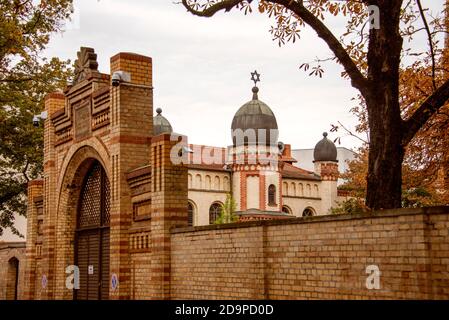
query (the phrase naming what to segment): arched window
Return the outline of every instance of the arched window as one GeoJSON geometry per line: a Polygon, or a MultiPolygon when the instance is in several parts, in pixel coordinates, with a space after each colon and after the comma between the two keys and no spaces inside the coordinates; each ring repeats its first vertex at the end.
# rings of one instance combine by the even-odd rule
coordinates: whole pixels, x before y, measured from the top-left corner
{"type": "Polygon", "coordinates": [[[289,195],[288,192],[288,184],[287,182],[283,182],[283,193],[285,196],[289,195]]]}
{"type": "Polygon", "coordinates": [[[222,212],[222,207],[221,203],[217,202],[215,202],[210,206],[209,213],[209,222],[210,224],[214,224],[214,223],[222,212]]]}
{"type": "Polygon", "coordinates": [[[311,197],[312,196],[311,191],[311,186],[312,185],[308,184],[306,186],[306,195],[307,197],[311,197]]]}
{"type": "Polygon", "coordinates": [[[298,192],[300,197],[303,197],[304,195],[304,191],[303,184],[301,183],[299,183],[298,188],[298,192]]]}
{"type": "Polygon", "coordinates": [[[214,190],[221,190],[220,179],[220,177],[219,176],[215,176],[214,181],[214,190]]]}
{"type": "Polygon", "coordinates": [[[192,187],[192,176],[189,172],[188,177],[188,188],[191,189],[192,187]]]}
{"type": "Polygon", "coordinates": [[[226,175],[223,179],[223,187],[225,191],[229,191],[230,190],[229,179],[226,175]]]}
{"type": "Polygon", "coordinates": [[[296,193],[296,185],[293,181],[291,184],[291,194],[289,195],[294,196],[298,195],[296,193]]]}
{"type": "Polygon", "coordinates": [[[302,214],[303,217],[307,217],[314,216],[315,214],[315,212],[313,208],[309,207],[308,207],[305,209],[304,210],[302,214]]]}
{"type": "Polygon", "coordinates": [[[211,177],[208,175],[206,175],[205,182],[205,189],[207,190],[211,190],[211,177]]]}
{"type": "Polygon", "coordinates": [[[17,300],[18,298],[18,290],[19,268],[19,261],[17,258],[13,257],[8,261],[8,265],[6,281],[6,299],[9,300],[17,300]]]}
{"type": "Polygon", "coordinates": [[[276,205],[276,189],[275,185],[271,184],[268,188],[268,204],[271,205],[276,205]]]}
{"type": "Polygon", "coordinates": [[[195,184],[194,188],[199,189],[203,188],[202,187],[202,178],[200,174],[196,174],[195,179],[195,184]]]}
{"type": "Polygon", "coordinates": [[[193,226],[194,222],[194,215],[195,211],[194,206],[192,202],[188,201],[188,226],[193,226]]]}
{"type": "Polygon", "coordinates": [[[290,214],[292,214],[292,210],[287,206],[284,205],[282,208],[282,212],[288,214],[292,215],[290,214]]]}

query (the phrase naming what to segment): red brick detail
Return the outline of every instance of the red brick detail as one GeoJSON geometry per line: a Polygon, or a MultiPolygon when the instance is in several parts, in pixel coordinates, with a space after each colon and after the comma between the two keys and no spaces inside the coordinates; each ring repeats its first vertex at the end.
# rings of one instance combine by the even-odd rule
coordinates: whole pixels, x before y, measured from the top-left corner
{"type": "Polygon", "coordinates": [[[266,184],[266,178],[264,174],[263,174],[259,176],[259,199],[260,205],[259,203],[260,210],[265,210],[266,208],[266,189],[267,191],[266,184]]]}
{"type": "Polygon", "coordinates": [[[282,182],[282,176],[283,175],[279,174],[278,193],[279,201],[279,205],[280,211],[282,211],[283,203],[283,199],[282,182]]]}
{"type": "Polygon", "coordinates": [[[55,161],[51,160],[47,161],[44,164],[44,169],[51,168],[55,167],[55,161]]]}
{"type": "Polygon", "coordinates": [[[183,139],[186,139],[186,137],[181,135],[179,136],[178,141],[172,141],[171,138],[171,134],[167,133],[165,133],[155,136],[152,137],[151,140],[152,143],[167,142],[179,142],[183,139]]]}
{"type": "Polygon", "coordinates": [[[37,180],[32,180],[28,182],[28,186],[42,186],[44,181],[39,179],[35,179],[37,180]]]}
{"type": "Polygon", "coordinates": [[[124,135],[120,135],[112,138],[111,137],[110,143],[113,144],[119,143],[138,144],[150,144],[151,142],[151,137],[141,136],[124,135]]]}
{"type": "Polygon", "coordinates": [[[246,198],[247,191],[247,187],[246,174],[245,174],[242,172],[240,172],[240,195],[241,211],[245,211],[247,208],[247,196],[246,198]]]}
{"type": "Polygon", "coordinates": [[[113,63],[120,59],[131,60],[142,62],[152,63],[152,58],[147,56],[137,54],[133,53],[126,52],[123,52],[119,53],[110,58],[110,62],[113,63]]]}
{"type": "Polygon", "coordinates": [[[63,93],[59,92],[54,92],[50,93],[46,95],[44,100],[46,101],[50,99],[59,99],[63,100],[65,99],[65,95],[63,93]]]}

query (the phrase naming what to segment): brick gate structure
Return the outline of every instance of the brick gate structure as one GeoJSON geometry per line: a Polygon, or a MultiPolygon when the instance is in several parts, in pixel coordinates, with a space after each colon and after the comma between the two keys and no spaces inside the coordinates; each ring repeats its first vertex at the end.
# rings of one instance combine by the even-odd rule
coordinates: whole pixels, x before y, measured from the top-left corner
{"type": "MultiPolygon", "coordinates": [[[[68,267],[79,261],[81,284],[84,298],[128,299],[136,296],[164,298],[168,296],[168,283],[170,264],[170,242],[169,229],[173,226],[187,226],[187,169],[183,164],[177,165],[170,159],[172,148],[178,144],[178,140],[172,141],[170,133],[153,136],[153,109],[152,58],[130,53],[119,53],[111,58],[110,75],[98,72],[97,56],[92,48],[80,48],[76,65],[74,82],[62,93],[48,94],[44,106],[49,116],[44,125],[44,176],[42,181],[32,181],[29,186],[26,289],[25,299],[73,299],[75,294],[66,287],[68,267]],[[94,190],[85,192],[87,199],[81,199],[88,177],[94,165],[100,168],[108,187],[106,191],[98,190],[107,193],[107,202],[91,195],[94,190]],[[92,229],[91,236],[85,241],[77,235],[81,227],[84,231],[92,229]],[[87,212],[86,223],[80,224],[80,211],[87,212]],[[97,216],[106,209],[106,221],[99,222],[97,216]],[[122,78],[111,86],[111,78],[114,74],[122,78]],[[103,228],[109,228],[99,239],[95,235],[103,228]]],[[[183,137],[179,136],[180,141],[188,142],[183,137]]]]}

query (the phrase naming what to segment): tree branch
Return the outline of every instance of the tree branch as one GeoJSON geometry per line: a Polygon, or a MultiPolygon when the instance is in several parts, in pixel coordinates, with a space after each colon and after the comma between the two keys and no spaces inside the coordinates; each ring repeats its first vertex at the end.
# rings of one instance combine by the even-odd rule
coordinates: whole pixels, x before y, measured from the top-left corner
{"type": "Polygon", "coordinates": [[[425,100],[408,120],[404,121],[404,129],[402,141],[402,145],[406,146],[415,135],[433,115],[437,113],[440,108],[446,103],[449,98],[449,80],[445,80],[447,81],[442,85],[431,95],[425,100]]]}
{"type": "MultiPolygon", "coordinates": [[[[321,20],[318,18],[305,7],[302,0],[295,1],[289,0],[264,0],[268,2],[281,5],[290,10],[303,20],[308,25],[315,31],[320,38],[324,40],[330,49],[344,68],[351,80],[352,86],[356,88],[365,96],[366,96],[368,89],[368,82],[367,78],[363,76],[359,69],[346,50],[340,42],[321,20]]],[[[190,12],[195,15],[203,17],[210,17],[222,10],[229,11],[244,0],[223,0],[203,10],[195,10],[188,4],[188,0],[182,0],[183,6],[190,12]]]]}
{"type": "Polygon", "coordinates": [[[368,85],[368,81],[362,74],[346,50],[339,41],[323,22],[307,9],[304,6],[302,1],[296,2],[289,0],[265,0],[269,2],[281,4],[293,12],[297,15],[316,32],[319,37],[324,40],[330,49],[340,62],[351,79],[352,86],[358,89],[365,96],[367,92],[368,85]]]}
{"type": "Polygon", "coordinates": [[[211,17],[217,12],[222,10],[229,11],[234,7],[240,3],[244,1],[245,0],[224,0],[217,3],[203,10],[196,10],[191,7],[188,3],[188,0],[182,0],[182,3],[185,8],[191,13],[197,16],[204,17],[211,17]]]}
{"type": "Polygon", "coordinates": [[[432,62],[432,81],[433,89],[436,90],[435,69],[436,68],[435,55],[432,36],[427,20],[425,16],[423,8],[420,0],[416,0],[422,20],[428,37],[429,47],[430,47],[430,51],[432,62]]]}

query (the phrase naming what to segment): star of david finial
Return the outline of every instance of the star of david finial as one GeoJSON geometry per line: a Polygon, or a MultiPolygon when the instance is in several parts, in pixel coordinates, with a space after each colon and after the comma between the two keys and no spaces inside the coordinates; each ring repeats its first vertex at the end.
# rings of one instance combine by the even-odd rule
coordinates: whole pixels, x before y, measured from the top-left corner
{"type": "Polygon", "coordinates": [[[255,86],[257,86],[257,82],[260,82],[260,75],[256,70],[253,72],[251,72],[251,79],[254,83],[255,86]]]}

